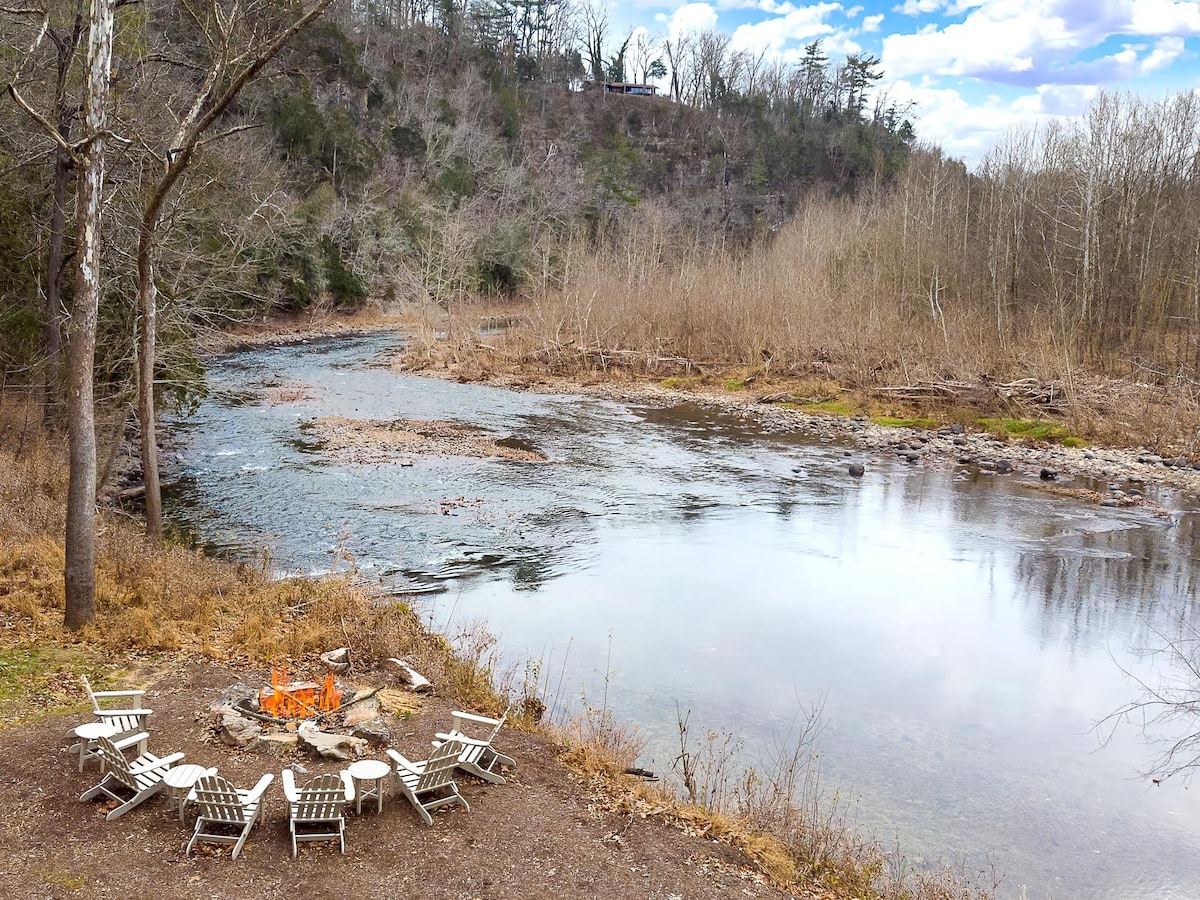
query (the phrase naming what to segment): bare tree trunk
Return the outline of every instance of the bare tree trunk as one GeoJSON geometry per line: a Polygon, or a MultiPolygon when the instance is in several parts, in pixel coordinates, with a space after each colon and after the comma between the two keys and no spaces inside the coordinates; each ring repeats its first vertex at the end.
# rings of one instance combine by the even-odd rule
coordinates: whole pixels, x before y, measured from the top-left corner
{"type": "Polygon", "coordinates": [[[77,206],[78,242],[78,270],[70,330],[68,385],[69,449],[70,474],[66,522],[65,591],[64,626],[75,630],[95,620],[95,548],[96,442],[93,385],[97,318],[100,289],[100,236],[105,168],[105,144],[114,24],[115,0],[90,0],[90,17],[86,111],[86,140],[83,146],[77,206]]]}
{"type": "MultiPolygon", "coordinates": [[[[51,211],[45,280],[42,334],[43,350],[46,360],[46,368],[43,389],[43,422],[48,425],[60,423],[62,292],[64,278],[66,211],[72,163],[69,152],[57,146],[55,152],[51,211]]],[[[64,137],[70,139],[70,121],[60,116],[59,128],[64,137]]]]}
{"type": "MultiPolygon", "coordinates": [[[[157,307],[152,250],[159,206],[155,205],[152,210],[148,210],[141,224],[137,257],[139,308],[141,315],[141,328],[139,334],[138,379],[138,416],[140,424],[140,448],[145,490],[145,538],[147,543],[158,546],[162,539],[162,518],[161,485],[157,450],[154,375],[156,361],[157,307]]],[[[155,198],[161,200],[162,192],[155,198]]]]}
{"type": "Polygon", "coordinates": [[[209,128],[218,120],[247,83],[253,80],[293,37],[323,14],[334,0],[316,0],[312,7],[283,30],[260,37],[260,42],[241,56],[233,56],[233,29],[240,25],[244,11],[235,3],[229,15],[216,17],[216,30],[210,37],[213,56],[188,112],[182,117],[169,146],[156,156],[163,168],[161,177],[153,187],[141,213],[137,259],[138,277],[138,306],[141,319],[138,368],[138,413],[141,432],[141,455],[145,488],[146,542],[155,546],[162,542],[161,486],[157,451],[154,376],[156,364],[157,291],[154,279],[153,251],[162,205],[187,167],[209,128]]]}
{"type": "MultiPolygon", "coordinates": [[[[63,320],[62,299],[65,268],[65,243],[68,195],[73,164],[72,155],[66,147],[55,144],[51,213],[44,290],[43,328],[42,333],[46,368],[43,389],[43,422],[48,425],[61,423],[61,344],[63,320]]],[[[82,33],[84,21],[81,3],[77,2],[69,33],[60,34],[49,28],[48,33],[56,48],[56,78],[55,101],[56,124],[62,139],[69,141],[74,115],[66,90],[68,74],[82,33]]]]}

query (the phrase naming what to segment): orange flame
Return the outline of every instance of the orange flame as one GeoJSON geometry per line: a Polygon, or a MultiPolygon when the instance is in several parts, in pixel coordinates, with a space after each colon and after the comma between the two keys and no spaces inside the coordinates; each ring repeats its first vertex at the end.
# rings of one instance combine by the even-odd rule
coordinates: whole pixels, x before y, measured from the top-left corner
{"type": "Polygon", "coordinates": [[[342,695],[342,690],[335,684],[334,674],[330,672],[326,676],[322,685],[318,699],[317,705],[319,710],[326,711],[331,711],[339,708],[342,695]]]}
{"type": "Polygon", "coordinates": [[[270,687],[264,687],[260,693],[260,708],[276,717],[303,718],[309,717],[320,711],[332,711],[340,706],[342,692],[335,682],[333,673],[328,673],[318,693],[317,685],[306,682],[291,682],[287,667],[279,666],[272,669],[270,687]]]}

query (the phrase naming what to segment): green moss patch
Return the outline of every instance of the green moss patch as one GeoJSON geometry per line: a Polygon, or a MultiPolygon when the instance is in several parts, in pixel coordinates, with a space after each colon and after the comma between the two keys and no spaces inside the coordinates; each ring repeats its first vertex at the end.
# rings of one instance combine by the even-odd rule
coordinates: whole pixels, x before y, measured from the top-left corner
{"type": "Polygon", "coordinates": [[[845,401],[837,399],[828,399],[816,402],[796,404],[794,408],[810,413],[818,413],[845,416],[853,416],[858,410],[845,401]]]}
{"type": "Polygon", "coordinates": [[[0,651],[0,723],[13,723],[82,707],[85,700],[77,673],[87,667],[81,655],[52,648],[9,648],[0,651]]]}
{"type": "Polygon", "coordinates": [[[1066,428],[1056,423],[1043,420],[1027,419],[981,418],[976,420],[981,428],[994,434],[1035,441],[1060,442],[1067,446],[1081,446],[1083,441],[1072,435],[1066,428]]]}

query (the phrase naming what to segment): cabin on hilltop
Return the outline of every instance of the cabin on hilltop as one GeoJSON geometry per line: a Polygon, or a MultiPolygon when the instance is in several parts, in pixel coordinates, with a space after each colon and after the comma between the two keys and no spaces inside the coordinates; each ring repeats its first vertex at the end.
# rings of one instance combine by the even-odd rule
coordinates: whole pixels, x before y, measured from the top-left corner
{"type": "Polygon", "coordinates": [[[657,85],[623,82],[603,81],[605,82],[592,82],[587,85],[594,89],[599,88],[606,93],[615,93],[648,96],[656,96],[658,89],[657,85]]]}

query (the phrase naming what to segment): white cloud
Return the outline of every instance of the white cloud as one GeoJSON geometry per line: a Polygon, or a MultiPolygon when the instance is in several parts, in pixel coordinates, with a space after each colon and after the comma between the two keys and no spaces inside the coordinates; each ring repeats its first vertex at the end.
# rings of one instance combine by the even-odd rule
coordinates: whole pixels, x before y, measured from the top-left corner
{"type": "Polygon", "coordinates": [[[1132,25],[1133,33],[1150,35],[1167,35],[1200,32],[1200,2],[1172,2],[1172,0],[1131,0],[1124,5],[1132,6],[1132,25]]]}
{"type": "Polygon", "coordinates": [[[860,5],[855,5],[845,11],[845,16],[849,19],[855,18],[864,11],[864,7],[860,5]]]}
{"type": "Polygon", "coordinates": [[[894,7],[893,11],[912,16],[917,16],[936,12],[943,8],[946,4],[946,0],[907,0],[901,5],[894,7]]]}
{"type": "MultiPolygon", "coordinates": [[[[983,0],[960,22],[923,28],[914,34],[892,34],[883,40],[883,67],[891,75],[903,77],[925,72],[980,78],[1033,87],[1045,81],[1063,81],[1062,69],[1071,69],[1075,78],[1090,78],[1094,84],[1136,74],[1134,60],[1124,50],[1086,63],[1076,62],[1077,55],[1098,47],[1113,35],[1177,38],[1200,34],[1200,0],[983,0]]],[[[1183,52],[1174,53],[1174,45],[1164,45],[1161,52],[1153,55],[1150,71],[1168,65],[1183,52]]],[[[931,11],[944,0],[908,0],[901,10],[931,11]]]]}
{"type": "Polygon", "coordinates": [[[1141,72],[1146,74],[1167,68],[1185,53],[1185,43],[1183,37],[1165,37],[1158,41],[1149,55],[1141,61],[1140,68],[1141,72]]]}
{"type": "Polygon", "coordinates": [[[1082,117],[1102,89],[1088,85],[1050,85],[1007,99],[994,94],[970,100],[957,89],[938,86],[928,78],[915,83],[905,80],[896,81],[886,87],[887,101],[902,109],[908,104],[915,104],[908,115],[913,122],[919,141],[939,146],[948,155],[962,159],[970,166],[976,165],[1005,137],[1015,133],[1032,134],[1035,129],[1052,122],[1072,122],[1082,117]]]}
{"type": "Polygon", "coordinates": [[[1051,118],[1071,118],[1080,116],[1085,113],[1090,103],[1098,96],[1100,90],[1097,86],[1063,85],[1040,86],[1035,93],[1023,95],[1012,102],[1011,108],[1026,121],[1031,122],[1041,121],[1051,118]]]}
{"type": "Polygon", "coordinates": [[[674,40],[685,34],[702,32],[716,27],[718,19],[717,11],[712,5],[706,2],[694,2],[684,4],[673,11],[669,17],[664,14],[658,14],[655,18],[666,25],[668,37],[674,40]]]}
{"type": "MultiPolygon", "coordinates": [[[[789,41],[801,44],[820,37],[825,39],[825,48],[827,53],[837,52],[836,47],[830,46],[832,39],[838,35],[838,30],[827,21],[835,13],[843,9],[840,3],[817,3],[795,9],[787,14],[755,23],[741,25],[731,35],[731,46],[734,50],[762,51],[764,48],[787,59],[788,55],[782,52],[789,41]]],[[[844,40],[832,40],[833,44],[844,43],[844,40]]]]}
{"type": "Polygon", "coordinates": [[[878,32],[880,25],[885,17],[883,13],[879,14],[866,16],[863,20],[862,27],[862,31],[866,33],[878,32]]]}

